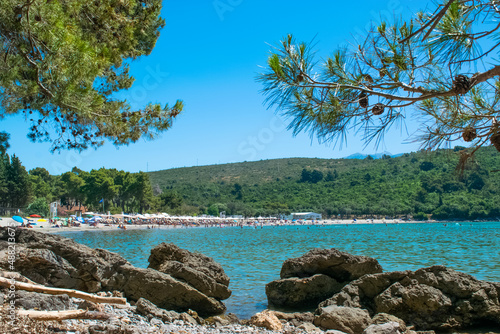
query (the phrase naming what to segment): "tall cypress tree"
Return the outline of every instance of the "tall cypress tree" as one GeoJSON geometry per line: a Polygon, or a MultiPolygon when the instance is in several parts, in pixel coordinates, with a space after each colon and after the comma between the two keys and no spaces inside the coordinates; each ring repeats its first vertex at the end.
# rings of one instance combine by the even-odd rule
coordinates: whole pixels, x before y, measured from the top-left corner
{"type": "Polygon", "coordinates": [[[9,195],[7,184],[7,170],[10,165],[9,157],[7,154],[3,153],[1,154],[0,155],[0,207],[7,207],[10,200],[9,195]]]}
{"type": "Polygon", "coordinates": [[[31,189],[28,172],[26,170],[24,166],[22,166],[21,162],[17,156],[13,155],[9,166],[7,170],[7,187],[9,194],[11,207],[20,208],[26,206],[30,195],[31,189]]]}

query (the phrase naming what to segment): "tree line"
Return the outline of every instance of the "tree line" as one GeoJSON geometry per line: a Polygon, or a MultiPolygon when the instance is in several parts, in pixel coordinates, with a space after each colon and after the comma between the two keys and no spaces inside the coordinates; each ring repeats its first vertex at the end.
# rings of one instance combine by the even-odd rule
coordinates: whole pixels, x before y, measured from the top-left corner
{"type": "Polygon", "coordinates": [[[393,158],[386,156],[377,160],[369,156],[363,160],[347,159],[308,159],[304,158],[280,159],[232,164],[183,168],[147,173],[142,172],[132,173],[121,170],[102,168],[88,172],[75,168],[60,175],[51,175],[46,169],[38,167],[27,171],[17,156],[2,153],[0,161],[0,208],[21,208],[25,212],[48,214],[48,203],[58,201],[67,208],[82,207],[92,211],[108,211],[112,213],[159,212],[182,215],[212,215],[275,216],[293,212],[310,211],[322,213],[325,218],[368,217],[392,217],[411,216],[421,219],[495,219],[500,217],[500,174],[496,171],[500,157],[494,148],[481,148],[463,170],[456,170],[461,146],[454,149],[416,152],[393,158]]]}
{"type": "Polygon", "coordinates": [[[0,157],[0,206],[4,212],[20,209],[25,213],[36,213],[48,216],[48,203],[55,201],[60,201],[61,205],[67,208],[85,208],[89,210],[110,211],[114,213],[123,212],[144,212],[155,209],[161,209],[160,198],[154,196],[148,174],[143,172],[133,173],[120,170],[103,168],[86,172],[75,167],[70,171],[56,176],[52,175],[44,168],[38,167],[27,171],[18,157],[4,153],[0,157]]]}

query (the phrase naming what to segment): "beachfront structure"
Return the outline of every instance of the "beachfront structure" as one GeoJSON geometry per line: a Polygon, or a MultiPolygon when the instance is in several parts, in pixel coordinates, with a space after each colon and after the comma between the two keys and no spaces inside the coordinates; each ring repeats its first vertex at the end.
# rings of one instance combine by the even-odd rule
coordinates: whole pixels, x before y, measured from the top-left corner
{"type": "Polygon", "coordinates": [[[322,215],[318,213],[310,212],[301,212],[299,213],[292,213],[289,219],[302,220],[320,220],[322,219],[322,215]]]}

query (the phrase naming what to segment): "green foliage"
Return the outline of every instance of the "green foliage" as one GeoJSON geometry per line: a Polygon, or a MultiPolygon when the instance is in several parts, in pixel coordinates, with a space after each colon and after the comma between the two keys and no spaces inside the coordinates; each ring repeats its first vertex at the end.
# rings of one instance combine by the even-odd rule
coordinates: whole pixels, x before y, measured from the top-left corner
{"type": "Polygon", "coordinates": [[[301,175],[300,183],[301,182],[317,183],[323,179],[323,173],[320,171],[315,169],[315,170],[310,171],[306,169],[303,169],[301,175]]]}
{"type": "Polygon", "coordinates": [[[54,199],[53,192],[54,183],[54,179],[45,168],[36,167],[37,168],[30,170],[29,173],[30,180],[32,192],[32,196],[36,198],[43,198],[50,202],[54,199]]]}
{"type": "Polygon", "coordinates": [[[413,219],[419,221],[426,221],[428,220],[428,216],[424,213],[423,212],[419,212],[419,213],[413,215],[413,219]]]}
{"type": "Polygon", "coordinates": [[[10,136],[11,135],[5,132],[0,132],[0,153],[1,155],[5,154],[10,145],[8,142],[10,136]]]}
{"type": "Polygon", "coordinates": [[[219,210],[218,206],[215,204],[211,204],[207,209],[207,214],[211,216],[219,216],[220,211],[219,210]]]}
{"type": "Polygon", "coordinates": [[[364,160],[350,159],[310,159],[302,158],[269,160],[212,166],[181,168],[148,173],[133,173],[103,168],[86,172],[76,168],[60,176],[52,176],[43,168],[32,169],[28,175],[16,156],[0,155],[0,190],[5,196],[0,197],[0,207],[25,207],[37,192],[32,188],[45,185],[38,193],[50,191],[50,197],[68,206],[81,205],[92,211],[102,211],[102,203],[98,202],[104,198],[105,210],[115,213],[126,212],[165,212],[178,215],[190,215],[209,214],[217,216],[224,211],[226,215],[263,216],[286,214],[293,212],[312,211],[322,213],[324,217],[396,216],[411,215],[421,218],[427,216],[437,219],[497,219],[500,215],[500,174],[496,172],[500,159],[494,148],[480,148],[462,172],[455,169],[460,153],[453,150],[420,151],[389,159],[364,160]],[[434,164],[432,169],[421,168],[422,164],[430,161],[434,164]],[[309,179],[314,173],[325,177],[309,179]],[[301,182],[304,174],[308,176],[308,182],[301,182]],[[159,189],[158,196],[153,195],[153,188],[159,189]],[[11,191],[13,185],[20,186],[11,191]]]}
{"type": "Polygon", "coordinates": [[[25,211],[26,216],[27,215],[36,214],[43,216],[41,217],[48,217],[50,212],[50,209],[47,200],[44,198],[37,198],[31,203],[30,203],[25,211]]]}
{"type": "Polygon", "coordinates": [[[20,2],[16,0],[1,0],[0,8],[0,118],[10,114],[22,113],[32,123],[28,137],[33,141],[52,141],[52,150],[67,148],[85,149],[102,145],[105,138],[117,145],[125,145],[136,141],[140,138],[152,139],[171,126],[173,120],[183,108],[182,102],[178,101],[171,107],[158,104],[149,104],[140,110],[132,110],[128,102],[117,98],[115,93],[131,88],[134,79],[129,73],[129,62],[151,52],[165,22],[160,16],[162,5],[161,0],[149,0],[117,1],[113,0],[91,1],[77,0],[20,2]]]}
{"type": "MultiPolygon", "coordinates": [[[[182,195],[184,207],[199,208],[199,213],[207,213],[206,208],[215,213],[215,203],[227,204],[226,214],[242,214],[247,216],[270,215],[304,211],[315,211],[329,217],[352,215],[375,215],[384,216],[424,214],[441,219],[485,219],[498,217],[500,209],[500,174],[489,172],[498,168],[500,157],[493,148],[483,148],[477,151],[475,160],[470,162],[462,175],[455,170],[459,155],[452,150],[423,151],[407,154],[396,158],[371,160],[342,159],[338,160],[294,158],[209,166],[173,169],[149,173],[152,185],[157,185],[165,192],[182,195]],[[304,182],[315,169],[327,177],[317,182],[304,182]],[[419,167],[430,160],[435,167],[424,171],[419,167]],[[243,195],[242,199],[236,199],[240,191],[243,195]]],[[[180,206],[176,213],[183,214],[180,206]]]]}
{"type": "Polygon", "coordinates": [[[435,166],[432,162],[428,161],[425,161],[420,164],[420,169],[423,171],[427,171],[432,170],[435,166]]]}
{"type": "Polygon", "coordinates": [[[173,191],[166,191],[168,192],[164,192],[160,195],[160,199],[161,207],[166,209],[162,211],[167,211],[172,209],[176,209],[182,206],[183,202],[183,199],[177,192],[173,191]]]}
{"type": "Polygon", "coordinates": [[[31,191],[31,186],[29,176],[24,166],[22,166],[21,161],[14,154],[10,160],[10,164],[6,165],[6,174],[7,196],[7,206],[9,207],[20,208],[24,207],[27,203],[29,199],[31,191]]]}

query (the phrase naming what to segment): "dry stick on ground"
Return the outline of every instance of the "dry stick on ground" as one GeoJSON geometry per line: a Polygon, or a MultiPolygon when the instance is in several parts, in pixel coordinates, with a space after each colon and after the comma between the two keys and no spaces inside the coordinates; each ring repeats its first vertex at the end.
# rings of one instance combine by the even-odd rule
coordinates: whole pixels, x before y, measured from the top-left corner
{"type": "Polygon", "coordinates": [[[10,287],[13,283],[16,289],[48,294],[59,295],[66,294],[70,297],[80,298],[97,303],[122,304],[124,305],[128,303],[125,298],[113,297],[103,297],[97,296],[87,293],[76,290],[46,287],[42,285],[36,285],[27,283],[17,282],[13,282],[5,277],[0,277],[0,286],[10,287]]]}
{"type": "Polygon", "coordinates": [[[86,310],[77,310],[55,311],[45,311],[23,310],[19,310],[17,315],[26,316],[34,320],[44,321],[74,319],[85,319],[106,320],[112,317],[108,314],[99,312],[94,312],[86,310]]]}

